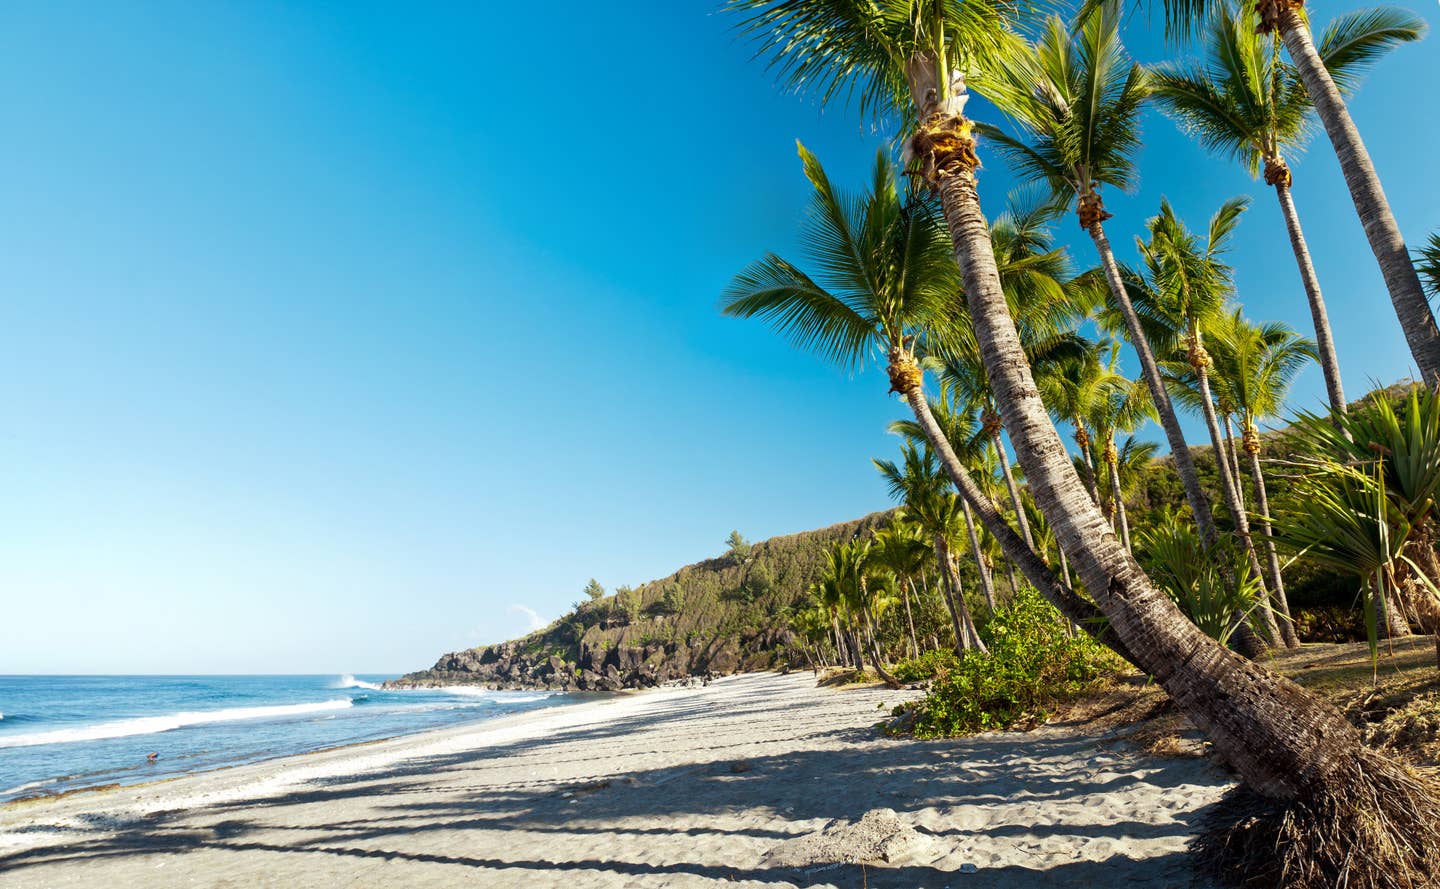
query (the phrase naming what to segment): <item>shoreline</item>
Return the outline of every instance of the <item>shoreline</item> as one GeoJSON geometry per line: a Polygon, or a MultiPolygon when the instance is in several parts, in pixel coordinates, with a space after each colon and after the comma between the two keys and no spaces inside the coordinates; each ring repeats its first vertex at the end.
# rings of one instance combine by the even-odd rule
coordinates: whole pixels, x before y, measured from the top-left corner
{"type": "MultiPolygon", "coordinates": [[[[203,782],[207,779],[225,776],[248,777],[247,772],[264,773],[269,787],[277,771],[290,778],[285,768],[314,762],[315,758],[334,758],[363,748],[395,747],[383,753],[399,756],[412,755],[428,741],[442,741],[452,736],[466,738],[489,729],[502,729],[513,723],[523,725],[540,717],[581,707],[601,705],[632,693],[565,693],[583,695],[585,699],[535,710],[489,718],[480,718],[457,724],[422,729],[412,732],[333,745],[312,750],[278,754],[248,761],[216,766],[135,782],[112,782],[73,788],[60,793],[17,798],[0,802],[0,856],[5,852],[6,816],[14,810],[89,797],[96,798],[108,795],[187,782],[203,782]]],[[[357,768],[380,767],[367,760],[357,768]]],[[[302,782],[311,779],[294,775],[293,781],[302,782]]]]}
{"type": "Polygon", "coordinates": [[[1208,760],[1145,758],[1116,737],[1065,725],[939,741],[885,738],[872,728],[888,707],[916,693],[877,688],[820,689],[809,672],[730,676],[696,688],[657,689],[104,791],[0,806],[0,884],[23,887],[220,884],[261,885],[445,886],[472,880],[499,887],[563,883],[595,887],[759,885],[942,886],[969,865],[1005,886],[1110,884],[1184,885],[1191,877],[1184,849],[1199,814],[1232,784],[1208,760]]]}
{"type": "MultiPolygon", "coordinates": [[[[63,786],[66,782],[84,775],[63,774],[37,778],[0,791],[0,812],[10,806],[44,802],[87,793],[100,793],[175,781],[208,774],[341,750],[458,729],[474,728],[533,713],[566,708],[616,697],[624,693],[586,692],[564,692],[552,690],[525,689],[561,699],[556,703],[514,713],[498,711],[446,724],[414,727],[389,727],[379,736],[345,740],[315,739],[321,745],[308,750],[297,744],[293,748],[255,752],[237,751],[233,760],[197,765],[184,770],[130,779],[121,776],[127,769],[117,768],[95,773],[90,783],[63,786]],[[64,788],[53,792],[38,788],[60,783],[64,788]],[[25,788],[36,788],[26,793],[25,788]]],[[[453,682],[442,687],[480,691],[505,691],[472,684],[453,682]]],[[[134,740],[143,742],[145,738],[165,738],[166,731],[129,735],[134,740]]],[[[139,763],[128,770],[141,769],[145,764],[139,763]]],[[[101,736],[100,740],[111,740],[113,736],[101,736]]],[[[148,717],[132,717],[141,720],[148,717]]]]}

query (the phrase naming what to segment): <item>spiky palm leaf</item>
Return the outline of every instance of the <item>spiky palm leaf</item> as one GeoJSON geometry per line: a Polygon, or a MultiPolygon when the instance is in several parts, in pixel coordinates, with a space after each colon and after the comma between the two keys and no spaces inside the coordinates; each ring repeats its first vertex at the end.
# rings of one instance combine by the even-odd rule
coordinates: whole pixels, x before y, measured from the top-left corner
{"type": "Polygon", "coordinates": [[[985,68],[975,80],[973,87],[1017,123],[1025,138],[1015,138],[993,125],[977,125],[977,131],[991,141],[1022,178],[1047,182],[1059,201],[1066,205],[1094,183],[1131,191],[1138,182],[1134,155],[1140,144],[1139,116],[1148,88],[1144,69],[1130,59],[1119,39],[1120,4],[1105,4],[1083,15],[1076,33],[1057,17],[1049,20],[1034,44],[985,68]]]}
{"type": "Polygon", "coordinates": [[[1007,0],[966,0],[957,3],[932,0],[726,0],[725,9],[744,15],[738,29],[758,43],[757,56],[765,59],[784,87],[816,97],[821,103],[857,99],[862,114],[872,118],[891,116],[914,117],[906,68],[918,57],[927,58],[940,69],[939,82],[946,84],[950,67],[966,71],[976,58],[1005,52],[1014,41],[1009,29],[1017,5],[1007,0]]]}
{"type": "Polygon", "coordinates": [[[949,239],[929,202],[904,199],[898,187],[895,167],[883,151],[877,153],[869,190],[855,196],[836,190],[817,158],[802,146],[798,147],[813,193],[801,233],[806,260],[815,270],[814,278],[787,260],[770,253],[734,277],[721,300],[722,311],[731,316],[764,318],[795,343],[851,371],[863,368],[867,358],[927,335],[933,340],[955,327],[951,319],[960,282],[949,239]]]}
{"type": "Polygon", "coordinates": [[[1431,233],[1427,244],[1421,250],[1416,262],[1417,269],[1429,295],[1432,299],[1440,297],[1440,232],[1431,233]]]}

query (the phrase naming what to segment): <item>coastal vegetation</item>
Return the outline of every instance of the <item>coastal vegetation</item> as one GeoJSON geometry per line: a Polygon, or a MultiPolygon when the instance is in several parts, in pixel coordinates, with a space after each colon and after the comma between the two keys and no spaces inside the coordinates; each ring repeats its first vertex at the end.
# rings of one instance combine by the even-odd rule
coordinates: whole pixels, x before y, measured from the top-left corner
{"type": "MultiPolygon", "coordinates": [[[[833,105],[858,94],[857,110],[906,134],[896,141],[909,182],[902,190],[882,155],[867,186],[840,198],[813,154],[801,153],[815,196],[807,222],[805,265],[769,255],[738,275],[722,305],[731,315],[763,317],[801,346],[847,367],[880,359],[951,483],[1025,580],[1077,627],[1093,634],[1154,679],[1239,776],[1250,816],[1216,828],[1208,845],[1222,870],[1255,886],[1411,885],[1440,879],[1437,780],[1373,749],[1335,706],[1254,660],[1265,648],[1297,646],[1276,546],[1309,555],[1339,537],[1329,562],[1365,577],[1369,638],[1403,632],[1403,598],[1434,596],[1432,538],[1408,524],[1432,522],[1428,501],[1406,507],[1387,494],[1387,481],[1425,459],[1416,445],[1413,462],[1377,441],[1354,439],[1336,389],[1329,418],[1338,432],[1308,459],[1296,502],[1270,511],[1262,464],[1257,545],[1233,437],[1221,430],[1242,407],[1213,381],[1223,318],[1244,325],[1225,253],[1249,200],[1225,199],[1199,232],[1164,202],[1139,239],[1140,265],[1123,269],[1110,243],[1101,189],[1125,190],[1138,178],[1139,113],[1172,71],[1151,71],[1130,59],[1121,40],[1123,9],[1117,4],[1085,4],[1073,19],[1028,20],[1026,8],[974,0],[847,3],[830,0],[730,0],[781,83],[833,105]],[[1128,341],[1168,442],[1193,527],[1145,530],[1150,565],[1135,558],[1131,516],[1103,506],[1087,447],[1079,473],[1043,396],[1053,366],[1038,353],[1031,305],[1054,306],[1037,314],[1061,323],[1040,338],[1078,333],[1074,315],[1128,341]],[[1074,212],[1101,261],[1097,270],[1018,286],[981,205],[976,168],[987,143],[1021,177],[1047,187],[1055,207],[1074,212]],[[1013,514],[974,481],[976,462],[940,424],[925,388],[925,371],[966,360],[987,378],[982,399],[940,391],[952,412],[978,412],[983,441],[1005,433],[1026,479],[1026,489],[1065,562],[1043,556],[1009,466],[1002,466],[1013,514]],[[1176,405],[1198,406],[1209,434],[1223,511],[1215,515],[1180,429],[1176,405]],[[1215,563],[1210,578],[1161,569],[1184,548],[1215,563]],[[1007,120],[974,122],[965,114],[972,84],[1007,120]],[[953,266],[928,251],[948,236],[953,266]],[[1412,539],[1428,551],[1416,560],[1403,551],[1412,539]],[[1398,582],[1408,565],[1419,584],[1398,582]]],[[[1370,11],[1337,26],[1355,38],[1317,47],[1298,4],[1261,0],[1234,13],[1259,39],[1249,72],[1272,82],[1249,93],[1266,106],[1258,152],[1271,166],[1267,184],[1291,183],[1280,154],[1279,107],[1324,125],[1424,385],[1440,385],[1440,333],[1413,262],[1343,96],[1360,68],[1424,27],[1402,10],[1370,11]]],[[[1214,55],[1237,50],[1220,3],[1165,0],[1166,29],[1179,37],[1209,31],[1214,55]]],[[[1328,340],[1295,218],[1280,194],[1319,338],[1328,340]]],[[[1195,95],[1216,92],[1183,73],[1170,79],[1169,110],[1184,115],[1195,95]]],[[[1398,426],[1426,437],[1422,399],[1416,396],[1398,426]]],[[[1264,334],[1234,335],[1236,357],[1264,334]]],[[[1036,258],[1064,248],[1046,238],[1033,245],[1036,258]]],[[[956,646],[985,657],[959,638],[970,630],[956,619],[956,646]]],[[[1077,432],[1085,426],[1082,412],[1065,409],[1077,432]]],[[[1234,125],[1253,143],[1254,120],[1234,125]]],[[[1191,114],[1187,125],[1215,128],[1191,114]]],[[[1219,96],[1222,109],[1242,98],[1219,96]]]]}
{"type": "Polygon", "coordinates": [[[983,0],[730,0],[725,5],[783,85],[859,114],[895,137],[879,148],[864,183],[838,184],[815,153],[799,144],[800,170],[811,188],[796,257],[769,252],[736,273],[720,300],[724,314],[763,321],[803,350],[856,374],[878,364],[904,407],[891,426],[899,451],[873,458],[897,505],[893,511],[804,535],[753,543],[733,532],[721,557],[610,596],[594,580],[571,614],[521,641],[448,656],[410,682],[479,678],[492,684],[611,689],[768,666],[841,672],[841,680],[926,684],[927,697],[897,713],[891,729],[930,735],[1032,725],[1112,678],[1136,671],[1164,693],[1242,781],[1233,818],[1217,823],[1203,841],[1221,872],[1254,886],[1406,886],[1440,878],[1437,779],[1379,748],[1342,704],[1271,669],[1306,642],[1366,639],[1375,683],[1384,644],[1415,632],[1440,633],[1440,562],[1434,506],[1440,475],[1440,333],[1424,292],[1440,290],[1440,234],[1410,254],[1346,104],[1368,66],[1425,31],[1415,15],[1389,6],[1349,13],[1325,25],[1317,42],[1295,4],[1161,3],[1169,35],[1196,43],[1202,61],[1142,66],[1126,52],[1120,6],[1088,3],[1068,19],[983,0]],[[1112,244],[1104,195],[1129,192],[1140,178],[1140,114],[1156,106],[1210,152],[1241,165],[1275,191],[1313,331],[1247,316],[1228,251],[1252,216],[1249,196],[1216,195],[1208,218],[1188,219],[1164,199],[1134,236],[1138,261],[1126,264],[1112,244]],[[1289,163],[1319,123],[1333,149],[1421,379],[1347,403],[1321,285],[1303,235],[1289,163]],[[988,149],[1024,183],[993,219],[982,213],[976,169],[988,149]],[[1324,414],[1294,413],[1285,404],[1290,384],[1311,361],[1320,365],[1329,404],[1324,414]],[[1055,228],[1073,213],[1099,264],[1084,269],[1055,228]],[[1182,412],[1203,420],[1206,441],[1193,446],[1183,437],[1182,412]],[[970,88],[987,98],[996,120],[967,117],[970,88]],[[1140,437],[1151,420],[1160,426],[1168,453],[1140,437]]]}

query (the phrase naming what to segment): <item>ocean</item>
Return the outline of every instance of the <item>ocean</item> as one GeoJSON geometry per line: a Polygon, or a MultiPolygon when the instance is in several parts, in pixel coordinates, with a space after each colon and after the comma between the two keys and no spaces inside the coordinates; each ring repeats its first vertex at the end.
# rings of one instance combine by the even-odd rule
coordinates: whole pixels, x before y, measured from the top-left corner
{"type": "Polygon", "coordinates": [[[575,702],[577,695],[546,692],[500,692],[474,688],[386,691],[379,687],[385,676],[347,674],[278,676],[0,676],[0,801],[110,784],[129,784],[353,743],[375,740],[575,702]]]}

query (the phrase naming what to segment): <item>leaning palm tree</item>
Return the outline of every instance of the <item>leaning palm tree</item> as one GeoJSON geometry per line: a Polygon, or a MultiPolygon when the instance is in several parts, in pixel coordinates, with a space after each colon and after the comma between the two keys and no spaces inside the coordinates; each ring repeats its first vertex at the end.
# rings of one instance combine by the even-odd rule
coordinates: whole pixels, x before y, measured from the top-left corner
{"type": "MultiPolygon", "coordinates": [[[[1150,82],[1156,102],[1208,150],[1240,161],[1253,177],[1263,172],[1265,183],[1275,189],[1310,308],[1318,352],[1331,409],[1343,413],[1347,406],[1325,304],[1292,195],[1293,174],[1284,155],[1299,153],[1309,136],[1311,105],[1298,72],[1281,58],[1273,35],[1269,40],[1257,34],[1248,17],[1224,3],[1217,5],[1206,29],[1207,57],[1204,64],[1172,64],[1152,69],[1150,82]]],[[[1424,27],[1410,12],[1390,7],[1347,14],[1331,24],[1319,49],[1322,60],[1344,94],[1352,88],[1360,69],[1402,41],[1418,39],[1424,27]]]]}
{"type": "Polygon", "coordinates": [[[821,274],[814,279],[795,264],[771,253],[734,277],[722,301],[722,311],[736,317],[763,317],[794,341],[849,369],[862,368],[868,357],[887,359],[891,390],[903,395],[958,492],[1010,559],[1038,589],[1070,619],[1080,624],[1097,616],[1095,608],[1066,586],[1011,526],[975,482],[949,444],[931,411],[915,351],[922,339],[931,352],[943,353],[952,331],[958,330],[954,293],[959,289],[958,270],[930,202],[904,199],[897,186],[895,167],[883,152],[877,154],[868,191],[853,197],[835,189],[817,158],[800,145],[799,151],[814,192],[802,237],[811,261],[821,274]]]}
{"type": "Polygon", "coordinates": [[[1261,445],[1259,424],[1263,419],[1279,415],[1293,378],[1316,356],[1315,346],[1286,325],[1273,322],[1254,326],[1244,320],[1238,307],[1214,328],[1217,379],[1225,389],[1224,398],[1236,408],[1241,426],[1241,449],[1245,452],[1254,489],[1261,533],[1265,543],[1270,590],[1283,619],[1279,627],[1287,647],[1298,647],[1298,642],[1273,539],[1268,493],[1260,460],[1261,445]]]}
{"type": "MultiPolygon", "coordinates": [[[[1375,19],[1375,25],[1331,23],[1317,47],[1304,13],[1304,0],[1258,0],[1246,6],[1246,14],[1255,13],[1257,34],[1279,34],[1332,145],[1370,247],[1378,263],[1398,319],[1423,379],[1433,387],[1440,379],[1440,333],[1371,158],[1345,103],[1345,92],[1358,75],[1347,67],[1355,56],[1365,61],[1378,55],[1392,43],[1413,38],[1405,35],[1424,32],[1424,22],[1417,17],[1388,7],[1351,12],[1350,17],[1375,19]],[[1349,30],[1391,32],[1389,43],[1348,44],[1342,35],[1349,30]]],[[[1165,16],[1167,33],[1184,38],[1203,26],[1220,0],[1160,0],[1165,16]]]]}
{"type": "MultiPolygon", "coordinates": [[[[732,6],[752,12],[746,23],[787,82],[832,97],[856,86],[874,111],[896,113],[915,127],[909,143],[916,173],[938,194],[963,276],[964,297],[997,402],[1033,496],[1094,599],[1141,668],[1154,676],[1252,790],[1274,801],[1285,815],[1274,835],[1272,862],[1312,875],[1312,884],[1412,874],[1432,878],[1440,867],[1424,850],[1440,845],[1440,828],[1432,814],[1440,799],[1436,783],[1366,750],[1357,731],[1336,708],[1285,678],[1230,651],[1207,637],[1154,585],[1116,539],[1079,479],[1039,395],[1005,298],[978,193],[973,123],[965,116],[964,74],[970,73],[983,37],[993,33],[998,10],[987,3],[953,0],[732,0],[732,6]],[[1357,797],[1371,800],[1384,817],[1355,818],[1357,797]],[[1316,850],[1313,836],[1326,837],[1326,846],[1316,850]]],[[[919,391],[918,368],[901,380],[907,394],[919,391]]]]}
{"type": "Polygon", "coordinates": [[[975,83],[978,90],[1014,120],[1026,138],[1016,138],[993,126],[980,126],[977,130],[991,139],[1020,175],[1049,184],[1059,203],[1074,204],[1080,224],[1096,246],[1110,299],[1123,317],[1166,436],[1193,515],[1207,543],[1218,539],[1210,508],[1142,321],[1131,302],[1103,224],[1109,217],[1099,191],[1104,185],[1128,191],[1137,179],[1134,156],[1139,147],[1139,116],[1149,88],[1143,67],[1129,59],[1118,37],[1118,6],[1110,4],[1083,17],[1076,34],[1059,18],[1050,19],[1038,40],[1015,58],[1001,58],[975,83]]]}
{"type": "MultiPolygon", "coordinates": [[[[1059,364],[1087,353],[1090,345],[1074,331],[1085,317],[1084,305],[1065,284],[1070,276],[1069,262],[1063,250],[1054,247],[1047,225],[1062,209],[1047,201],[1039,190],[1023,190],[1012,195],[1005,210],[992,225],[992,242],[1001,280],[1026,349],[1027,359],[1042,379],[1059,364]]],[[[978,409],[983,439],[989,442],[997,459],[1022,536],[1033,549],[1034,545],[1020,491],[1000,434],[1004,430],[978,349],[966,326],[961,325],[925,363],[939,372],[942,392],[956,402],[978,409]]]]}

